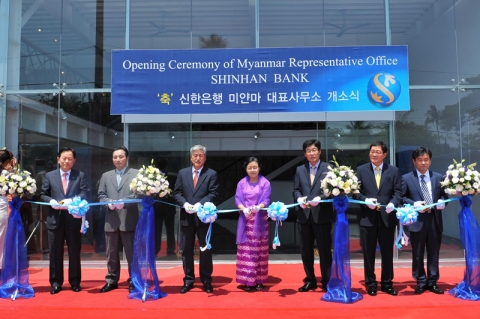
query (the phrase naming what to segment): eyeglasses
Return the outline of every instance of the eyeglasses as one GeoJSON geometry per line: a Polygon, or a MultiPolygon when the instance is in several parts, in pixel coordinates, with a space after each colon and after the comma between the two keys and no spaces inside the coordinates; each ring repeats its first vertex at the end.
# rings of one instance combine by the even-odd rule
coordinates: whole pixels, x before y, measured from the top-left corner
{"type": "Polygon", "coordinates": [[[381,151],[376,151],[372,150],[371,152],[370,150],[370,154],[382,155],[384,153],[381,151]]]}
{"type": "Polygon", "coordinates": [[[257,170],[259,169],[258,165],[257,167],[247,167],[246,169],[250,171],[257,170]]]}

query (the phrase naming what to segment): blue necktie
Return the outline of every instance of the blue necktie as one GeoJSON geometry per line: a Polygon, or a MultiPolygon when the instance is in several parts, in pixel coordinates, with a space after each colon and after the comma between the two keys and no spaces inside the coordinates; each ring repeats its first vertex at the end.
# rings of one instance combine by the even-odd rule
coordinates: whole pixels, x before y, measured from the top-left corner
{"type": "Polygon", "coordinates": [[[122,172],[120,171],[118,172],[117,173],[117,186],[120,186],[120,184],[122,176],[122,172]]]}

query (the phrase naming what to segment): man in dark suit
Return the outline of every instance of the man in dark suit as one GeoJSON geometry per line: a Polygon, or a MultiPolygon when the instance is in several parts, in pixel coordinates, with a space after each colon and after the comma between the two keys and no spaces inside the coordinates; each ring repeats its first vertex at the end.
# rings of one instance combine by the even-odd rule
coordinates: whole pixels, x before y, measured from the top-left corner
{"type": "Polygon", "coordinates": [[[303,148],[304,154],[309,163],[297,167],[294,185],[294,197],[300,205],[301,209],[298,213],[297,219],[301,241],[301,256],[306,276],[304,280],[304,285],[298,289],[301,293],[318,288],[314,270],[314,241],[316,240],[320,258],[320,268],[322,277],[321,281],[322,289],[325,289],[330,277],[332,261],[332,254],[331,250],[332,246],[332,226],[335,219],[335,214],[331,204],[323,203],[318,204],[321,200],[327,198],[323,194],[320,186],[321,182],[328,170],[328,164],[320,161],[321,147],[320,141],[313,139],[303,142],[303,148]]]}
{"type": "Polygon", "coordinates": [[[137,222],[139,217],[139,213],[137,203],[129,203],[125,204],[111,202],[117,200],[134,198],[134,194],[130,189],[130,182],[137,176],[138,170],[128,167],[128,159],[129,153],[127,148],[123,146],[119,146],[114,149],[112,158],[115,169],[107,172],[102,175],[98,190],[98,194],[100,202],[109,202],[107,211],[105,215],[105,224],[104,228],[106,243],[107,267],[106,284],[101,288],[100,292],[107,292],[118,288],[118,283],[120,276],[120,241],[123,245],[128,265],[129,280],[129,292],[133,291],[134,287],[130,279],[134,237],[137,222]]]}
{"type": "Polygon", "coordinates": [[[364,259],[364,266],[365,282],[369,296],[376,296],[377,292],[377,283],[375,273],[375,258],[377,241],[380,247],[382,267],[381,276],[381,291],[391,295],[398,295],[398,293],[393,287],[392,281],[394,276],[393,269],[393,253],[395,230],[398,221],[395,214],[390,214],[394,209],[402,204],[402,191],[401,178],[398,169],[393,166],[382,162],[387,155],[388,149],[386,144],[380,140],[371,144],[369,153],[370,163],[363,164],[357,168],[357,176],[360,182],[360,193],[354,195],[354,198],[369,203],[366,205],[362,205],[358,216],[360,228],[360,237],[364,259]]]}
{"type": "Polygon", "coordinates": [[[66,241],[68,247],[69,263],[68,280],[73,291],[77,292],[81,291],[81,264],[80,260],[81,244],[81,236],[82,218],[75,218],[68,212],[67,207],[71,202],[73,197],[78,196],[82,199],[87,199],[89,194],[89,188],[84,173],[73,169],[76,158],[76,152],[71,148],[64,148],[59,151],[57,159],[60,168],[46,174],[42,185],[41,198],[43,202],[49,202],[51,206],[47,215],[47,225],[50,257],[49,266],[50,270],[49,275],[49,279],[51,286],[51,294],[55,294],[61,291],[64,279],[63,272],[64,242],[66,241]]]}
{"type": "Polygon", "coordinates": [[[441,174],[428,170],[431,164],[432,152],[428,148],[420,147],[412,153],[413,163],[416,169],[409,173],[402,176],[402,182],[403,198],[404,202],[413,205],[415,208],[439,202],[440,204],[431,208],[419,212],[418,218],[416,222],[408,226],[412,248],[412,274],[417,283],[415,290],[415,294],[422,294],[426,289],[440,295],[444,293],[437,285],[439,277],[439,253],[441,244],[443,228],[442,215],[442,211],[445,207],[445,203],[442,203],[448,196],[440,183],[443,179],[441,174]],[[424,268],[424,258],[425,246],[427,251],[427,274],[424,268]]]}
{"type": "MultiPolygon", "coordinates": [[[[174,191],[174,196],[177,204],[183,207],[180,213],[180,222],[183,239],[183,248],[182,259],[185,276],[184,279],[184,285],[180,288],[180,293],[185,293],[192,289],[195,281],[194,268],[194,251],[195,233],[202,248],[206,245],[206,236],[208,231],[209,225],[200,221],[195,214],[199,207],[207,202],[214,202],[218,194],[218,186],[217,175],[215,171],[204,166],[206,159],[206,147],[199,145],[195,145],[190,150],[190,159],[193,165],[179,171],[174,191]]],[[[200,251],[200,279],[204,286],[205,293],[213,293],[212,278],[213,267],[211,250],[207,249],[204,251],[200,251]]]]}

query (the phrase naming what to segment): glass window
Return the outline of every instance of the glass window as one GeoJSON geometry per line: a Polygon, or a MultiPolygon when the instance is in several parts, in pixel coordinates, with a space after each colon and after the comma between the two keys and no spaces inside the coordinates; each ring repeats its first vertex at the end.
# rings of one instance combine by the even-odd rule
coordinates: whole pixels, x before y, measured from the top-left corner
{"type": "Polygon", "coordinates": [[[251,46],[251,19],[249,13],[249,0],[214,0],[206,2],[189,0],[164,1],[150,0],[131,0],[131,9],[130,49],[171,49],[226,48],[231,47],[235,48],[251,46]]]}
{"type": "Polygon", "coordinates": [[[457,78],[456,44],[455,33],[455,17],[453,7],[455,1],[451,0],[443,1],[428,0],[416,1],[415,5],[401,0],[390,0],[391,39],[393,45],[408,45],[409,59],[410,85],[449,85],[451,80],[457,78]]]}
{"type": "Polygon", "coordinates": [[[259,7],[260,33],[260,47],[289,47],[322,46],[363,45],[374,45],[385,44],[385,28],[383,3],[379,2],[368,3],[355,1],[349,1],[342,3],[336,0],[308,1],[302,1],[301,5],[288,1],[262,0],[259,7]]]}

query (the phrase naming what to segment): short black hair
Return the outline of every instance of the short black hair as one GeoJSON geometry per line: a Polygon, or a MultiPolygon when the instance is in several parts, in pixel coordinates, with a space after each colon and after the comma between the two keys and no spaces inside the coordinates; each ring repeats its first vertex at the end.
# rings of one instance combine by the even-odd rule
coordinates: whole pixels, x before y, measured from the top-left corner
{"type": "Polygon", "coordinates": [[[257,162],[259,168],[261,169],[261,164],[259,160],[257,159],[259,158],[253,157],[249,157],[249,159],[248,157],[244,163],[244,168],[246,169],[249,163],[250,164],[252,162],[257,162]]]}
{"type": "Polygon", "coordinates": [[[303,144],[303,150],[305,154],[307,148],[313,145],[317,147],[319,151],[320,149],[321,151],[321,142],[319,140],[315,139],[308,139],[310,140],[306,140],[303,144]]]}
{"type": "Polygon", "coordinates": [[[419,157],[425,154],[429,154],[428,155],[430,159],[432,158],[432,154],[431,150],[425,147],[420,147],[413,151],[412,155],[412,159],[415,160],[419,157]]]}
{"type": "Polygon", "coordinates": [[[118,150],[123,150],[125,152],[125,156],[127,157],[129,156],[129,152],[127,148],[124,146],[119,146],[115,147],[112,153],[118,150]]]}
{"type": "Polygon", "coordinates": [[[369,149],[369,150],[373,149],[371,148],[375,146],[380,146],[382,150],[383,153],[387,153],[388,152],[388,148],[386,144],[382,141],[376,141],[372,143],[371,142],[369,149]]]}
{"type": "Polygon", "coordinates": [[[74,149],[69,147],[65,147],[61,149],[60,149],[58,153],[58,157],[60,158],[62,153],[64,152],[68,152],[68,151],[72,152],[74,159],[76,159],[76,153],[74,149]]]}

